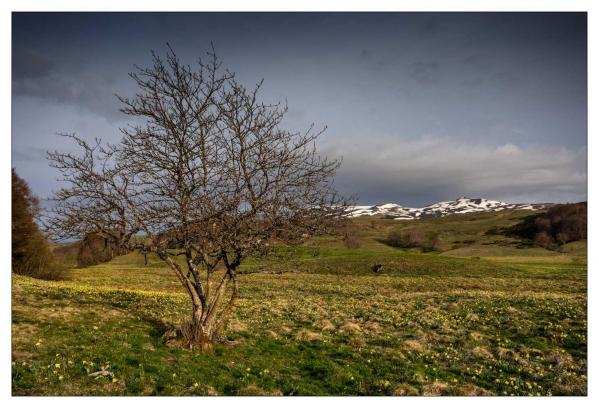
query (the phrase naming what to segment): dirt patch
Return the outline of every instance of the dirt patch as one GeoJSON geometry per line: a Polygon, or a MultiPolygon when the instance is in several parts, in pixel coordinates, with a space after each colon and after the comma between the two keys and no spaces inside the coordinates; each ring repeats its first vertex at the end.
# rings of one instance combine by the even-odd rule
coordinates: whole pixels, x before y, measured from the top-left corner
{"type": "Polygon", "coordinates": [[[238,333],[239,332],[243,332],[247,331],[247,326],[243,323],[237,320],[232,320],[228,323],[227,327],[230,331],[238,333]]]}
{"type": "Polygon", "coordinates": [[[435,396],[448,395],[449,390],[449,386],[445,383],[436,381],[434,383],[424,386],[422,395],[427,396],[435,396]]]}
{"type": "Polygon", "coordinates": [[[315,322],[314,326],[324,332],[334,332],[336,329],[335,325],[329,320],[321,320],[323,321],[315,322]]]}
{"type": "Polygon", "coordinates": [[[21,340],[26,339],[32,342],[37,332],[37,328],[35,325],[26,323],[13,323],[11,328],[12,332],[13,343],[15,339],[21,340]]]}
{"type": "Polygon", "coordinates": [[[469,335],[472,339],[476,341],[480,341],[484,339],[485,336],[482,334],[478,332],[470,332],[469,335]]]}
{"type": "Polygon", "coordinates": [[[365,328],[368,332],[375,333],[377,334],[382,333],[383,330],[380,324],[376,322],[368,322],[367,324],[366,322],[365,328]]]}
{"type": "Polygon", "coordinates": [[[254,384],[251,384],[241,389],[237,393],[237,395],[242,396],[281,396],[284,394],[279,390],[268,391],[259,387],[254,384]]]}
{"type": "Polygon", "coordinates": [[[404,342],[404,347],[406,350],[413,351],[422,351],[423,349],[423,345],[419,342],[416,340],[408,340],[404,342]]]}
{"type": "Polygon", "coordinates": [[[419,394],[418,389],[415,387],[408,384],[400,384],[393,390],[392,395],[397,396],[418,396],[419,394]]]}
{"type": "Polygon", "coordinates": [[[345,332],[346,333],[358,333],[362,331],[361,327],[358,324],[351,322],[348,321],[341,326],[341,330],[345,332]]]}
{"type": "Polygon", "coordinates": [[[472,384],[467,384],[459,388],[459,394],[466,396],[489,396],[493,395],[492,393],[482,388],[476,386],[472,384]]]}
{"type": "Polygon", "coordinates": [[[154,346],[150,343],[144,343],[142,347],[145,350],[151,351],[155,351],[156,350],[154,346]]]}
{"type": "Polygon", "coordinates": [[[474,347],[476,348],[472,349],[471,353],[475,356],[482,359],[493,359],[493,354],[486,349],[482,347],[474,347]]]}
{"type": "Polygon", "coordinates": [[[468,313],[465,318],[469,321],[476,322],[480,320],[479,316],[477,314],[473,313],[468,313]]]}
{"type": "Polygon", "coordinates": [[[279,337],[277,333],[271,330],[267,330],[263,333],[268,337],[273,339],[277,339],[279,337]]]}
{"type": "Polygon", "coordinates": [[[13,350],[12,353],[12,361],[16,361],[25,360],[30,358],[34,355],[33,354],[29,352],[20,350],[13,350]]]}
{"type": "Polygon", "coordinates": [[[517,315],[521,314],[520,310],[511,306],[506,309],[510,314],[517,315]]]}
{"type": "Polygon", "coordinates": [[[499,347],[495,349],[496,353],[500,359],[510,357],[514,355],[514,353],[512,350],[500,347],[499,347]]]}
{"type": "Polygon", "coordinates": [[[556,366],[556,368],[568,367],[573,361],[571,356],[567,352],[563,352],[552,350],[547,354],[546,361],[556,366]]]}
{"type": "Polygon", "coordinates": [[[298,340],[309,341],[314,341],[320,339],[321,335],[318,333],[316,333],[306,329],[302,329],[297,333],[296,337],[298,340]]]}
{"type": "Polygon", "coordinates": [[[360,348],[366,346],[366,342],[363,336],[352,336],[349,340],[349,344],[353,346],[353,347],[360,348]]]}

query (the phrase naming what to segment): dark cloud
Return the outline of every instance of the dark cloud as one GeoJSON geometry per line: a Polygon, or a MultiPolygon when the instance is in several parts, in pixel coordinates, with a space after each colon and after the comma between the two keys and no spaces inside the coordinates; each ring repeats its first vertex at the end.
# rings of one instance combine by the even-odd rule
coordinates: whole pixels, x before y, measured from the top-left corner
{"type": "Polygon", "coordinates": [[[433,84],[439,81],[440,68],[440,64],[438,62],[428,61],[419,61],[412,64],[410,75],[412,79],[416,81],[421,84],[433,84]]]}
{"type": "Polygon", "coordinates": [[[401,205],[417,206],[465,195],[515,202],[532,202],[547,201],[547,197],[554,197],[548,201],[586,200],[586,149],[549,148],[536,146],[526,149],[510,143],[497,146],[483,143],[457,144],[448,138],[424,137],[416,140],[400,139],[389,140],[385,143],[358,143],[351,145],[332,147],[326,152],[330,155],[341,155],[344,159],[337,183],[342,190],[358,192],[363,204],[374,204],[386,201],[398,201],[401,205]]]}
{"type": "Polygon", "coordinates": [[[371,50],[367,49],[362,49],[360,52],[359,56],[361,60],[366,61],[371,60],[373,55],[371,50]]]}
{"type": "Polygon", "coordinates": [[[484,83],[484,79],[480,77],[471,77],[465,79],[460,82],[460,85],[465,88],[471,89],[475,89],[480,88],[482,87],[484,83]]]}
{"type": "Polygon", "coordinates": [[[12,151],[12,159],[13,163],[19,162],[23,163],[24,162],[37,162],[44,161],[46,157],[46,150],[41,148],[33,147],[29,147],[26,149],[17,149],[12,151]]]}
{"type": "Polygon", "coordinates": [[[192,63],[209,48],[212,40],[225,66],[236,72],[240,81],[249,86],[264,77],[263,99],[268,102],[289,100],[290,112],[284,125],[292,130],[328,124],[325,142],[344,148],[330,153],[347,155],[338,179],[345,193],[359,193],[362,202],[395,201],[408,205],[421,205],[466,194],[500,199],[546,201],[570,200],[586,195],[586,174],[587,70],[586,13],[13,13],[13,74],[12,135],[13,157],[36,192],[56,185],[54,172],[32,147],[62,148],[55,132],[75,132],[87,138],[101,137],[114,142],[120,137],[117,129],[130,119],[121,115],[114,93],[132,95],[136,89],[127,75],[135,64],[145,66],[150,62],[149,49],[164,54],[166,41],[172,44],[186,63],[192,63]],[[428,139],[437,142],[418,148],[428,139]]]}
{"type": "Polygon", "coordinates": [[[421,23],[419,28],[422,34],[427,35],[432,35],[438,33],[440,29],[440,22],[438,18],[430,18],[425,21],[421,23]]]}
{"type": "Polygon", "coordinates": [[[466,56],[463,60],[464,64],[468,66],[479,68],[488,68],[489,66],[489,61],[487,56],[480,54],[474,54],[466,56]]]}
{"type": "Polygon", "coordinates": [[[497,72],[492,74],[491,81],[500,86],[504,88],[511,88],[517,86],[520,82],[519,78],[511,72],[497,72]]]}
{"type": "Polygon", "coordinates": [[[123,119],[123,115],[119,112],[119,103],[115,95],[117,91],[117,85],[113,79],[100,76],[101,75],[52,73],[37,77],[13,78],[13,95],[33,97],[85,109],[103,117],[112,122],[123,119]]]}
{"type": "Polygon", "coordinates": [[[18,47],[14,47],[12,54],[12,72],[13,80],[36,79],[47,76],[51,71],[53,64],[43,55],[38,51],[26,48],[18,47]]]}

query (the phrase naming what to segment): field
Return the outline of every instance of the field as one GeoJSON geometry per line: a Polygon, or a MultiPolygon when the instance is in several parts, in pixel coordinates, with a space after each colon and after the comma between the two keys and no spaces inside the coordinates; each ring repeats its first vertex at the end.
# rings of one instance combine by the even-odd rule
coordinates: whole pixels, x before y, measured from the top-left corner
{"type": "Polygon", "coordinates": [[[188,299],[170,271],[154,258],[145,266],[141,255],[132,253],[98,266],[71,270],[66,281],[50,282],[13,275],[12,386],[13,395],[587,395],[587,274],[585,241],[568,244],[559,251],[547,251],[501,233],[501,228],[514,224],[531,212],[504,211],[497,213],[452,216],[414,221],[399,221],[367,218],[355,220],[355,233],[362,245],[356,249],[345,248],[340,240],[322,237],[297,248],[279,248],[266,258],[248,260],[240,277],[241,298],[225,336],[212,352],[203,354],[178,348],[162,336],[189,314],[188,299]],[[442,234],[442,252],[423,253],[392,248],[384,243],[389,230],[413,228],[442,234]],[[373,272],[372,265],[381,263],[383,271],[373,272]]]}

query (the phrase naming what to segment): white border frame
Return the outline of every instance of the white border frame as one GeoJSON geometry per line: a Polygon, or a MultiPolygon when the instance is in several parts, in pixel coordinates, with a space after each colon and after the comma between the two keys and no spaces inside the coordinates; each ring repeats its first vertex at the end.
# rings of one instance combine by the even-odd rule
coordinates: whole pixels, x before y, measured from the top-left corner
{"type": "MultiPolygon", "coordinates": [[[[0,397],[4,403],[17,406],[38,405],[82,406],[102,407],[106,405],[135,403],[127,398],[109,397],[100,398],[78,397],[61,398],[47,397],[11,397],[11,357],[9,353],[11,346],[8,334],[11,329],[10,238],[9,225],[10,203],[10,179],[8,168],[11,162],[11,12],[16,11],[246,11],[483,11],[586,11],[588,15],[588,180],[596,180],[598,164],[592,160],[593,154],[597,154],[597,144],[593,137],[597,132],[598,113],[597,109],[598,83],[592,73],[599,72],[598,56],[599,2],[576,0],[565,1],[549,0],[454,0],[429,0],[392,2],[379,0],[358,1],[354,0],[319,1],[315,0],[289,0],[285,1],[261,0],[246,2],[231,0],[196,4],[182,0],[148,0],[142,1],[106,0],[99,3],[64,0],[45,1],[39,0],[2,0],[0,4],[0,87],[1,112],[0,123],[3,144],[0,149],[0,163],[4,163],[4,170],[0,171],[0,184],[2,193],[0,225],[0,245],[3,275],[0,296],[2,309],[0,319],[3,335],[0,341],[0,397]]],[[[180,398],[173,400],[169,397],[136,399],[135,401],[151,407],[173,404],[195,405],[212,404],[217,406],[242,404],[249,407],[278,406],[282,404],[297,407],[307,404],[342,405],[356,407],[366,404],[389,406],[400,404],[423,406],[439,403],[451,407],[477,406],[482,403],[490,407],[497,407],[505,405],[541,405],[545,408],[573,404],[585,406],[599,406],[599,372],[596,359],[599,304],[595,299],[598,277],[594,274],[597,263],[596,246],[597,220],[597,184],[588,183],[589,221],[589,239],[588,344],[588,397],[547,397],[541,398],[519,397],[498,397],[481,399],[474,397],[407,398],[375,397],[356,398],[338,397],[320,398],[316,397],[270,398],[219,397],[215,399],[197,398],[180,398]]]]}

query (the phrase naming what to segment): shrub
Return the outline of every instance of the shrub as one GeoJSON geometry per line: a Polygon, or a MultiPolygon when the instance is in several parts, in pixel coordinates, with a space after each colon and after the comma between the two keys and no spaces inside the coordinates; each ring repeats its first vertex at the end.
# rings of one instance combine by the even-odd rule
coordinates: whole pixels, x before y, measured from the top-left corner
{"type": "Polygon", "coordinates": [[[428,241],[428,245],[423,249],[430,251],[441,251],[442,249],[442,241],[439,233],[434,233],[429,236],[428,241]]]}
{"type": "Polygon", "coordinates": [[[555,242],[551,235],[549,234],[545,231],[541,231],[536,234],[533,240],[533,243],[538,246],[539,246],[546,248],[550,248],[554,246],[555,242]]]}
{"type": "Polygon", "coordinates": [[[536,245],[550,249],[573,241],[582,240],[587,238],[587,202],[582,202],[575,204],[560,204],[550,207],[545,213],[527,217],[520,222],[507,230],[508,234],[530,239],[536,245]]]}
{"type": "Polygon", "coordinates": [[[77,267],[77,259],[76,261],[79,246],[80,242],[72,242],[70,243],[64,243],[55,245],[53,249],[53,253],[56,258],[66,267],[77,267]]]}
{"type": "Polygon", "coordinates": [[[347,248],[352,249],[356,249],[360,248],[361,244],[360,241],[356,235],[352,232],[347,232],[349,233],[346,233],[343,239],[344,246],[347,248]]]}
{"type": "Polygon", "coordinates": [[[338,226],[337,232],[342,239],[344,246],[349,249],[356,249],[360,248],[361,244],[360,240],[357,235],[356,232],[358,228],[355,223],[351,220],[347,220],[346,222],[338,226]]]}
{"type": "Polygon", "coordinates": [[[420,230],[407,230],[405,231],[391,231],[387,238],[387,244],[394,247],[403,248],[419,248],[425,251],[437,251],[441,250],[442,242],[438,233],[432,233],[425,236],[420,230]]]}
{"type": "Polygon", "coordinates": [[[410,230],[401,232],[397,231],[392,231],[389,233],[387,241],[391,246],[403,248],[415,248],[422,247],[424,243],[424,236],[420,231],[416,230],[410,230]]]}
{"type": "Polygon", "coordinates": [[[420,231],[414,230],[409,230],[407,231],[391,231],[387,239],[389,245],[400,248],[418,248],[422,247],[425,243],[424,236],[420,231]]]}

